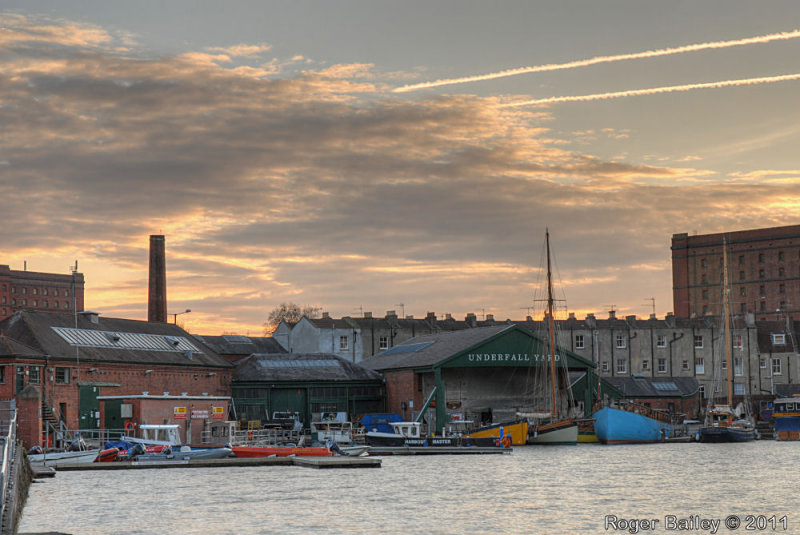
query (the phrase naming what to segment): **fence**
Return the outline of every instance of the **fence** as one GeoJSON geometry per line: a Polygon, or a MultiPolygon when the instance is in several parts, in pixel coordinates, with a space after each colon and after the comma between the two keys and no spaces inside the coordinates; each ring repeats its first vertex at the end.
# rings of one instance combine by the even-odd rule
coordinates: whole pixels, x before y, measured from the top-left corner
{"type": "Polygon", "coordinates": [[[15,454],[16,442],[17,411],[15,400],[5,400],[0,402],[0,440],[2,443],[2,457],[0,460],[0,525],[7,525],[7,517],[10,512],[6,509],[9,502],[9,488],[13,488],[12,466],[15,454]]]}

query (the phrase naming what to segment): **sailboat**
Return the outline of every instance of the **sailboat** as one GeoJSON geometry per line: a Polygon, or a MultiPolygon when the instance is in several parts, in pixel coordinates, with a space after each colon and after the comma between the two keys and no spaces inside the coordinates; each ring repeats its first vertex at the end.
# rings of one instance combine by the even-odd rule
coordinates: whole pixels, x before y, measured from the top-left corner
{"type": "MultiPolygon", "coordinates": [[[[551,263],[550,250],[549,229],[546,229],[547,287],[547,314],[549,341],[548,359],[550,366],[550,394],[551,410],[547,413],[534,414],[528,430],[528,444],[576,444],[578,439],[578,424],[574,419],[564,417],[558,412],[557,380],[554,320],[551,263]]],[[[566,372],[566,365],[564,365],[565,388],[568,392],[570,387],[566,372]]]]}
{"type": "Polygon", "coordinates": [[[700,428],[699,437],[701,442],[740,442],[754,440],[756,435],[755,427],[750,419],[739,419],[733,409],[733,370],[732,349],[730,327],[730,311],[729,286],[726,242],[723,237],[723,312],[725,355],[728,364],[726,377],[727,393],[727,404],[714,404],[714,398],[719,382],[715,373],[715,387],[709,399],[704,425],[700,428]]]}

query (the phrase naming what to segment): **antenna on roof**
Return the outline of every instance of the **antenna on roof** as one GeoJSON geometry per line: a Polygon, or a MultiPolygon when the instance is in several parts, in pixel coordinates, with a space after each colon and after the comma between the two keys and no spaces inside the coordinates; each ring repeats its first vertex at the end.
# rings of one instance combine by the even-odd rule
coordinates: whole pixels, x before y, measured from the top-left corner
{"type": "Polygon", "coordinates": [[[402,303],[396,304],[394,305],[400,307],[401,307],[401,318],[405,318],[405,304],[401,302],[402,303]]]}
{"type": "Polygon", "coordinates": [[[656,312],[655,303],[655,298],[653,297],[649,297],[651,298],[645,298],[646,301],[650,301],[652,306],[652,312],[654,316],[656,312]]]}

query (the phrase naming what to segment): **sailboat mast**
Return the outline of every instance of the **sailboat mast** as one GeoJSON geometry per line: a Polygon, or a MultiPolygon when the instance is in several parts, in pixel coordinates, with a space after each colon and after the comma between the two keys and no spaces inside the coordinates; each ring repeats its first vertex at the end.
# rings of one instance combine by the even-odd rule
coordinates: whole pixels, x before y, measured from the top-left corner
{"type": "Polygon", "coordinates": [[[727,398],[728,406],[732,408],[733,404],[733,365],[731,347],[730,316],[729,287],[727,253],[727,247],[725,238],[723,236],[723,317],[724,325],[727,366],[727,398]]]}
{"type": "Polygon", "coordinates": [[[547,281],[548,297],[547,301],[549,333],[551,378],[552,396],[552,417],[555,421],[557,417],[556,394],[556,378],[555,355],[555,341],[554,328],[553,305],[554,301],[552,293],[552,282],[549,235],[549,229],[546,228],[547,269],[547,281]]]}

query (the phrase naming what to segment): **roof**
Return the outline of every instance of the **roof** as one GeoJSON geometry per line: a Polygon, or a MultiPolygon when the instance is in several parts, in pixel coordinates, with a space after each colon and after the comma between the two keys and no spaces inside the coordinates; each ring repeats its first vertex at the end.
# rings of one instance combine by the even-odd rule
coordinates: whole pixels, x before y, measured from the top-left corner
{"type": "Polygon", "coordinates": [[[265,381],[303,382],[324,381],[371,381],[382,382],[382,375],[374,371],[332,354],[296,354],[284,353],[274,354],[254,354],[238,362],[232,380],[240,382],[265,381]]]}
{"type": "Polygon", "coordinates": [[[44,355],[36,350],[18,342],[4,335],[0,335],[0,356],[25,357],[40,357],[44,355]]]}
{"type": "Polygon", "coordinates": [[[756,321],[757,333],[757,338],[759,351],[763,354],[778,353],[792,353],[796,352],[795,343],[799,334],[793,331],[794,322],[790,322],[788,326],[786,321],[756,321]],[[785,343],[786,344],[780,345],[773,344],[772,334],[783,334],[785,343]]]}
{"type": "Polygon", "coordinates": [[[170,365],[230,368],[231,364],[207,345],[174,324],[149,322],[99,316],[95,314],[85,313],[76,315],[21,311],[16,313],[0,323],[0,327],[7,338],[13,340],[16,348],[26,347],[31,352],[54,359],[76,360],[76,346],[80,361],[113,362],[132,364],[170,365]]]}
{"type": "Polygon", "coordinates": [[[774,391],[777,396],[782,397],[791,397],[796,395],[800,395],[800,384],[777,384],[777,382],[774,386],[774,391]]]}
{"type": "Polygon", "coordinates": [[[362,361],[362,365],[374,370],[421,367],[431,366],[439,362],[486,340],[506,330],[515,329],[513,325],[504,324],[495,326],[444,332],[428,335],[415,337],[362,361]]]}
{"type": "Polygon", "coordinates": [[[690,397],[699,393],[699,383],[696,377],[647,377],[635,375],[631,377],[603,377],[603,380],[615,387],[626,397],[639,398],[690,397]]]}
{"type": "Polygon", "coordinates": [[[252,337],[240,335],[224,335],[220,336],[194,335],[193,336],[206,344],[216,351],[219,355],[236,355],[247,356],[256,353],[286,353],[286,351],[273,337],[252,337]]]}

